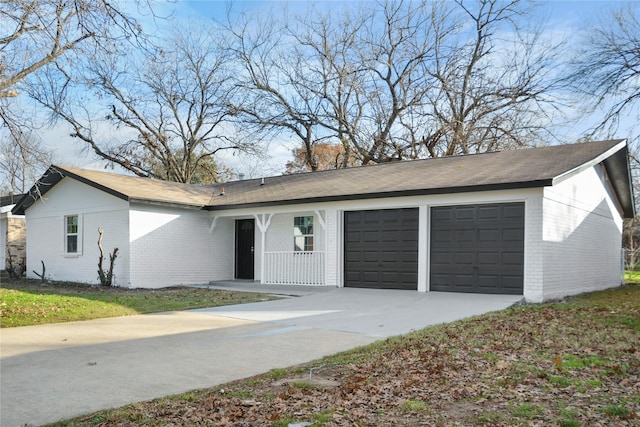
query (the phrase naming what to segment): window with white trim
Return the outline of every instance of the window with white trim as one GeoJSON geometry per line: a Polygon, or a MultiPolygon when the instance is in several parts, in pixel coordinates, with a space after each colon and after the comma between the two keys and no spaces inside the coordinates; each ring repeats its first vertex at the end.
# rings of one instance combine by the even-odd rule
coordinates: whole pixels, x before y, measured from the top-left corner
{"type": "Polygon", "coordinates": [[[313,251],[313,243],[314,239],[313,232],[313,224],[314,216],[298,216],[294,218],[294,251],[313,251]]]}
{"type": "Polygon", "coordinates": [[[79,215],[69,215],[64,217],[64,221],[65,231],[64,236],[65,254],[80,254],[80,238],[79,215]]]}

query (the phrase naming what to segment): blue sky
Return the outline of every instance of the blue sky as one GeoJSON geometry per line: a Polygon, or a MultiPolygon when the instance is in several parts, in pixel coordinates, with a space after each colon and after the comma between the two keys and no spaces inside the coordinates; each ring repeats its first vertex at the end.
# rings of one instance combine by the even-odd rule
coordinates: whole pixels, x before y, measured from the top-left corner
{"type": "MultiPolygon", "coordinates": [[[[610,9],[629,2],[640,8],[640,2],[608,1],[550,1],[539,3],[541,15],[547,17],[545,29],[548,33],[569,37],[569,41],[578,39],[580,32],[587,31],[597,25],[599,20],[610,9]]],[[[55,163],[81,167],[95,167],[99,164],[91,153],[81,152],[78,141],[69,137],[67,129],[63,126],[43,132],[45,143],[55,151],[55,163]]],[[[224,20],[227,5],[226,1],[189,0],[165,3],[160,14],[191,22],[198,20],[207,21],[213,19],[224,20]]],[[[267,160],[260,160],[237,156],[231,159],[231,166],[238,172],[244,173],[248,176],[264,174],[277,174],[283,171],[285,162],[291,158],[290,154],[291,146],[280,144],[273,144],[270,151],[272,158],[267,160]]],[[[261,1],[234,1],[233,11],[245,10],[251,12],[269,11],[271,9],[279,10],[286,5],[290,15],[304,12],[311,6],[321,9],[349,7],[366,3],[357,1],[323,1],[317,2],[295,1],[291,2],[261,1]]],[[[587,127],[598,119],[598,112],[591,116],[584,116],[566,126],[564,139],[568,142],[580,138],[587,127]]],[[[637,137],[640,131],[637,108],[627,117],[622,122],[618,133],[619,137],[637,137]]],[[[156,26],[157,32],[162,30],[156,26]]]]}

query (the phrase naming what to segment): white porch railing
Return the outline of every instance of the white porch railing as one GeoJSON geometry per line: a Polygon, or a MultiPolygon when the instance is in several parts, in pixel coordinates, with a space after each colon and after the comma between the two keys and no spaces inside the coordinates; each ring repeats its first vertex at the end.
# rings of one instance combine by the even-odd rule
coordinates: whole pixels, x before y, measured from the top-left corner
{"type": "Polygon", "coordinates": [[[321,251],[305,252],[307,251],[274,251],[274,252],[264,252],[264,276],[263,280],[265,284],[306,285],[325,285],[325,253],[321,251]]]}

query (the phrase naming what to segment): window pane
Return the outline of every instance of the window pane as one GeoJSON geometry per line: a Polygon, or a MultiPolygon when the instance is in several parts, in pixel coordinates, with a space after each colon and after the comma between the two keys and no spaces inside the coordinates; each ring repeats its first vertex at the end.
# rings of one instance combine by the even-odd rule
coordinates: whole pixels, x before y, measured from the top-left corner
{"type": "Polygon", "coordinates": [[[294,251],[313,251],[313,216],[300,216],[298,217],[294,217],[294,251]]]}
{"type": "Polygon", "coordinates": [[[67,233],[77,233],[78,227],[78,216],[71,216],[67,217],[67,233]]]}
{"type": "Polygon", "coordinates": [[[67,253],[77,253],[77,235],[72,235],[74,236],[69,235],[71,236],[67,236],[67,253]]]}
{"type": "Polygon", "coordinates": [[[308,216],[304,217],[294,217],[294,235],[304,235],[313,234],[313,216],[308,216]]]}

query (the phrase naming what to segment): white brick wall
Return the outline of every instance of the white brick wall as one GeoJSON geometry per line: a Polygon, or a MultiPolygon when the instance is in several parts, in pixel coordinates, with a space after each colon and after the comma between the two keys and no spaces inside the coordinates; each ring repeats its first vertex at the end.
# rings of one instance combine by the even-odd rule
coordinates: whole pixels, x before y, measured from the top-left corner
{"type": "Polygon", "coordinates": [[[622,220],[612,200],[602,169],[597,165],[555,186],[545,188],[543,205],[544,213],[543,243],[544,263],[543,269],[544,279],[544,300],[573,294],[616,286],[621,283],[621,254],[622,220]]]}
{"type": "Polygon", "coordinates": [[[134,287],[155,288],[185,284],[207,283],[212,280],[233,278],[233,222],[227,218],[220,218],[217,222],[213,233],[209,233],[211,220],[206,212],[195,210],[179,209],[147,205],[133,205],[130,213],[131,233],[131,278],[130,285],[134,287]]]}
{"type": "Polygon", "coordinates": [[[342,286],[342,257],[341,253],[342,249],[342,235],[341,222],[339,218],[340,212],[335,209],[325,209],[326,235],[326,240],[325,244],[326,252],[325,258],[326,262],[325,281],[325,285],[336,287],[342,286]]]}
{"type": "Polygon", "coordinates": [[[44,200],[40,200],[27,210],[27,277],[37,278],[33,271],[42,272],[41,259],[45,264],[47,278],[59,281],[74,281],[95,284],[99,283],[97,269],[99,252],[97,244],[99,227],[103,227],[104,233],[102,244],[105,252],[103,268],[108,269],[108,252],[112,251],[114,246],[119,247],[119,254],[114,267],[115,285],[127,287],[129,282],[128,215],[128,203],[122,200],[66,177],[47,193],[44,200]],[[78,215],[81,226],[80,240],[81,246],[81,254],[70,256],[64,254],[64,215],[78,215]]]}
{"type": "Polygon", "coordinates": [[[543,300],[543,294],[544,278],[543,273],[544,251],[544,246],[542,241],[543,219],[542,211],[543,207],[542,199],[543,189],[534,189],[532,194],[527,200],[525,204],[525,255],[524,278],[524,296],[527,301],[532,302],[539,302],[543,300]]]}

